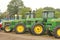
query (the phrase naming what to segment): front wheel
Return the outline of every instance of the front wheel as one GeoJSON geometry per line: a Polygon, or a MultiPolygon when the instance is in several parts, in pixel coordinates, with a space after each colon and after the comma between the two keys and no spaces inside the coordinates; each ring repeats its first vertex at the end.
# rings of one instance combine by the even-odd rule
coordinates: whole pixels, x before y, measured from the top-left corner
{"type": "Polygon", "coordinates": [[[38,23],[34,25],[31,29],[32,34],[36,35],[40,35],[44,33],[44,26],[41,24],[38,23]]]}
{"type": "Polygon", "coordinates": [[[4,28],[4,32],[8,32],[6,33],[12,32],[12,30],[9,25],[5,25],[4,28]]]}

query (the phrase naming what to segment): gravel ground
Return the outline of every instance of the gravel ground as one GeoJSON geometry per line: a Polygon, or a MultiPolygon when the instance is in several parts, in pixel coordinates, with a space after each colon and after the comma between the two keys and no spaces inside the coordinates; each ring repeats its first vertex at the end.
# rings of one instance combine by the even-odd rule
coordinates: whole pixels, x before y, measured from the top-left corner
{"type": "Polygon", "coordinates": [[[2,31],[0,33],[0,40],[60,40],[60,39],[57,39],[52,36],[45,35],[39,36],[35,36],[28,33],[22,34],[15,34],[14,32],[10,33],[6,33],[2,31]]]}

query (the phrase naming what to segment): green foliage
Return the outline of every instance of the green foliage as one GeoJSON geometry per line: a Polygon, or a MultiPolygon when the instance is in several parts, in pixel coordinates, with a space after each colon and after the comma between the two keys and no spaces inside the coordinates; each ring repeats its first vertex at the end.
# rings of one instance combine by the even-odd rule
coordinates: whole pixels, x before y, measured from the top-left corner
{"type": "Polygon", "coordinates": [[[25,8],[21,8],[21,10],[19,10],[18,14],[23,15],[23,16],[32,9],[28,8],[29,7],[23,7],[25,8]]]}
{"type": "Polygon", "coordinates": [[[26,12],[30,11],[31,9],[27,7],[25,7],[22,0],[11,0],[11,1],[8,5],[8,9],[7,10],[9,13],[10,17],[14,17],[16,13],[18,15],[23,15],[24,16],[26,12]]]}
{"type": "Polygon", "coordinates": [[[8,12],[3,12],[5,13],[0,13],[0,19],[6,18],[8,16],[8,12]]]}
{"type": "Polygon", "coordinates": [[[42,16],[43,9],[41,8],[39,9],[37,9],[35,15],[37,18],[43,17],[42,16]]]}
{"type": "MultiPolygon", "coordinates": [[[[22,17],[24,17],[26,13],[30,11],[31,9],[27,7],[25,7],[22,1],[23,0],[11,0],[11,1],[8,6],[8,9],[7,9],[9,13],[9,14],[11,17],[14,16],[15,14],[22,15],[24,16],[22,17]],[[12,15],[13,16],[11,16],[11,15],[12,15]]],[[[55,9],[51,7],[43,7],[45,8],[41,8],[37,9],[35,13],[35,17],[39,18],[43,16],[42,15],[43,10],[54,10],[55,12],[55,17],[60,17],[60,9],[55,9]]]]}
{"type": "Polygon", "coordinates": [[[45,7],[42,9],[47,10],[54,10],[54,8],[50,7],[45,7]]]}
{"type": "Polygon", "coordinates": [[[22,0],[10,0],[12,1],[8,4],[8,8],[7,11],[8,11],[10,15],[17,14],[19,10],[19,8],[24,6],[22,0]]]}
{"type": "Polygon", "coordinates": [[[56,9],[55,12],[55,17],[58,17],[56,18],[60,17],[60,9],[56,9]]]}

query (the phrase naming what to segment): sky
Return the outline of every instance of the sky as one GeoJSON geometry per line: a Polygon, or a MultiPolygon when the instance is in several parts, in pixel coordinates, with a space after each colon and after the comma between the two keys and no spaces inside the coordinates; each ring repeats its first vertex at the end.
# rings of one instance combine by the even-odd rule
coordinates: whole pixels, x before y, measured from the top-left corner
{"type": "MultiPolygon", "coordinates": [[[[49,7],[60,8],[60,0],[21,0],[23,1],[25,6],[28,7],[29,7],[33,10],[35,10],[37,8],[49,7]]],[[[0,12],[5,12],[7,10],[7,6],[11,0],[0,0],[0,12]]]]}

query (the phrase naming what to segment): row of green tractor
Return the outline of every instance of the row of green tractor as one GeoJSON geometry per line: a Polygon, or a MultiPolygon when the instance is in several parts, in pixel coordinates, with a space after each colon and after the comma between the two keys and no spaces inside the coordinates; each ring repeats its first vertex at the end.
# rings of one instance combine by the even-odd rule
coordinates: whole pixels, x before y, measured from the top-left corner
{"type": "Polygon", "coordinates": [[[36,35],[41,35],[45,33],[47,33],[47,34],[52,36],[52,35],[56,38],[60,38],[60,18],[56,18],[55,15],[55,11],[53,11],[49,10],[51,11],[45,10],[42,12],[42,17],[40,18],[34,18],[33,15],[28,14],[30,15],[26,15],[26,18],[22,18],[13,20],[3,20],[3,25],[4,31],[8,33],[13,31],[14,29],[14,32],[18,34],[22,34],[26,32],[27,30],[31,32],[31,34],[36,35]]]}

